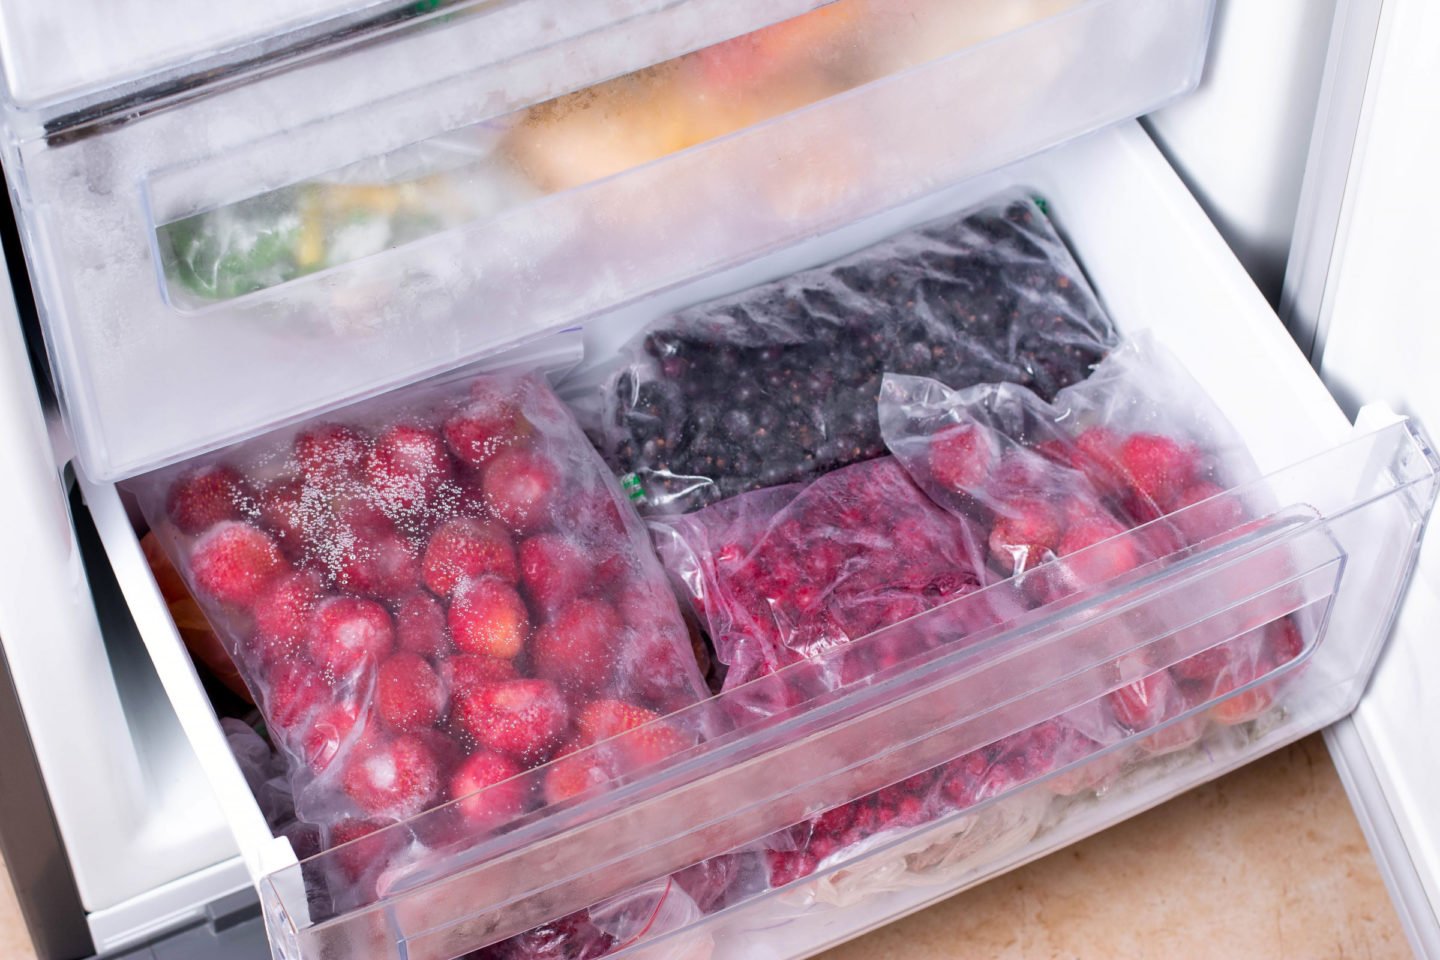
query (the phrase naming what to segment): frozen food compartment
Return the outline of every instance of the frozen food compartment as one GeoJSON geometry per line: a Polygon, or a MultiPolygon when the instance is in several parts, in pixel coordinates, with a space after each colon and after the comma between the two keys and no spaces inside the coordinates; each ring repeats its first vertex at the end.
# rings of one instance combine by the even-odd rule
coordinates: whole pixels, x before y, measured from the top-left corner
{"type": "MultiPolygon", "coordinates": [[[[594,785],[571,800],[437,846],[429,867],[385,874],[365,900],[338,912],[329,908],[329,884],[359,857],[428,842],[440,809],[272,874],[260,883],[268,922],[281,957],[357,956],[447,960],[589,908],[620,954],[742,956],[763,929],[768,943],[789,924],[825,923],[837,908],[913,889],[937,896],[1074,837],[1071,816],[1093,829],[1141,805],[1239,759],[1316,729],[1353,709],[1412,567],[1421,532],[1436,498],[1438,459],[1414,424],[1402,421],[1225,494],[1255,519],[1052,603],[1037,605],[1034,577],[1065,577],[1061,564],[1046,565],[690,707],[711,737],[651,769],[594,785]],[[1107,743],[1059,734],[1082,729],[1096,701],[1198,656],[1278,626],[1292,638],[1272,666],[1242,685],[1198,695],[1173,715],[1107,743]],[[866,838],[788,872],[755,844],[820,814],[925,776],[957,780],[948,807],[920,820],[896,818],[866,838]],[[738,868],[713,914],[702,920],[699,906],[663,912],[651,885],[712,857],[759,860],[758,879],[738,868]],[[899,664],[846,682],[840,661],[871,646],[910,652],[899,664]],[[651,924],[609,925],[613,903],[637,888],[648,890],[651,924]],[[1033,754],[991,784],[996,747],[1028,733],[1033,754]],[[745,705],[757,699],[785,707],[759,717],[745,705]]],[[[563,758],[491,790],[539,789],[558,763],[585,763],[583,751],[563,758]]],[[[589,749],[616,749],[656,734],[642,726],[589,749]]],[[[1181,525],[1215,507],[1202,502],[1170,516],[1181,525]]],[[[800,948],[774,956],[808,955],[818,943],[800,935],[800,948]]]]}
{"type": "Polygon", "coordinates": [[[16,121],[9,161],[56,377],[83,468],[96,479],[120,478],[238,440],[282,423],[426,375],[913,198],[1098,127],[1141,113],[1193,86],[1203,61],[1213,0],[995,0],[958,6],[933,0],[905,0],[917,23],[881,17],[869,0],[739,4],[705,0],[628,3],[545,16],[562,5],[530,2],[468,5],[392,26],[363,43],[321,48],[218,82],[49,131],[16,121]]]}

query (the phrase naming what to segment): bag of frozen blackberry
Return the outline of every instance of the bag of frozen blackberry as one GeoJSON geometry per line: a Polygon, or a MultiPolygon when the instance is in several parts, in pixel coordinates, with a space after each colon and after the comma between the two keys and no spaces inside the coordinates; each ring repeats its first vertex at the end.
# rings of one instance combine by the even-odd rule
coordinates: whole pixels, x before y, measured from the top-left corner
{"type": "Polygon", "coordinates": [[[1115,340],[1115,331],[1075,259],[1040,206],[1027,194],[1012,191],[970,209],[907,231],[842,259],[663,317],[638,333],[607,366],[576,378],[581,384],[600,379],[601,385],[573,402],[588,409],[599,448],[645,513],[680,513],[755,489],[811,480],[821,473],[885,454],[875,410],[881,377],[887,372],[930,376],[956,388],[1003,379],[1027,386],[1046,399],[1086,376],[1115,340]]]}

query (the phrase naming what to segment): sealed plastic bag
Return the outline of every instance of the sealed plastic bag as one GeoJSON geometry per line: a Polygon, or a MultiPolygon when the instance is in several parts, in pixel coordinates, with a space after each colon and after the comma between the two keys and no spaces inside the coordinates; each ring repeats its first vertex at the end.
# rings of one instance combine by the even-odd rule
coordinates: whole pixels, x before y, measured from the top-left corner
{"type": "Polygon", "coordinates": [[[679,513],[757,488],[810,480],[822,472],[880,456],[885,451],[876,416],[876,398],[884,372],[924,374],[956,387],[991,381],[1016,381],[1046,398],[1086,376],[1114,339],[1113,329],[1069,252],[1033,199],[1019,195],[995,199],[976,209],[908,232],[834,263],[683,311],[640,334],[627,349],[629,363],[606,384],[599,443],[608,460],[648,510],[679,513]]]}
{"type": "MultiPolygon", "coordinates": [[[[572,417],[539,375],[507,372],[402,391],[141,479],[132,485],[144,515],[222,639],[263,711],[270,734],[286,754],[299,819],[318,825],[327,848],[357,839],[455,799],[402,847],[386,838],[352,845],[329,889],[336,906],[373,896],[379,881],[458,837],[472,839],[564,795],[561,785],[523,772],[695,702],[706,694],[678,607],[637,517],[572,417]],[[515,789],[479,791],[515,778],[515,789]]],[[[649,755],[615,755],[611,770],[582,771],[581,790],[596,777],[623,775],[694,742],[699,732],[676,727],[647,741],[649,755]]]]}

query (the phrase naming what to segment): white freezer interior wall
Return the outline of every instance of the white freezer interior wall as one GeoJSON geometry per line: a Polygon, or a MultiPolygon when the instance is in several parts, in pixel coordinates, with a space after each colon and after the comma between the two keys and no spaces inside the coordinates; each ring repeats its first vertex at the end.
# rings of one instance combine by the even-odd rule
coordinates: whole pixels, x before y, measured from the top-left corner
{"type": "Polygon", "coordinates": [[[1149,117],[1147,126],[1271,304],[1278,302],[1289,249],[1322,74],[1337,0],[1219,0],[1208,64],[1199,90],[1149,117]]]}

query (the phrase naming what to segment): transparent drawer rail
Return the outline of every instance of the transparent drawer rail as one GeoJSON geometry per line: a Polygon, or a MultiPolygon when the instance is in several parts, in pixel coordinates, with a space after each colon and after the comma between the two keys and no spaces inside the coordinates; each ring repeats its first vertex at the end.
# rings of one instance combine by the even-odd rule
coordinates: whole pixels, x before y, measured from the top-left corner
{"type": "MultiPolygon", "coordinates": [[[[1112,743],[1093,743],[1041,772],[943,818],[828,857],[813,874],[779,889],[756,889],[708,917],[651,935],[700,938],[723,953],[749,924],[771,927],[816,908],[813,890],[847,876],[856,884],[895,847],[946,859],[954,880],[1063,829],[1066,796],[1100,788],[1085,772],[1122,766],[1179,781],[1219,736],[1233,747],[1301,735],[1352,710],[1390,625],[1436,495],[1439,461],[1415,425],[1402,421],[1223,495],[1253,518],[1106,582],[1080,586],[1071,571],[1101,565],[1118,537],[753,682],[692,708],[694,725],[710,734],[703,743],[490,833],[453,838],[432,857],[384,879],[364,903],[329,906],[327,884],[357,848],[350,844],[266,876],[260,890],[276,949],[292,960],[350,956],[449,960],[726,852],[746,849],[782,829],[1048,721],[1075,719],[1101,698],[1175,664],[1287,619],[1300,642],[1285,660],[1233,689],[1213,692],[1173,717],[1112,743]],[[946,853],[938,837],[1012,806],[1022,795],[1031,806],[1031,828],[1011,844],[979,844],[946,853]],[[842,682],[844,657],[876,643],[915,652],[894,667],[847,684],[842,682]]],[[[1170,523],[1192,526],[1219,516],[1217,497],[1125,535],[1149,537],[1170,523]]],[[[396,844],[436,836],[442,808],[387,829],[396,844]]],[[[591,750],[654,734],[643,726],[591,750]]]]}

